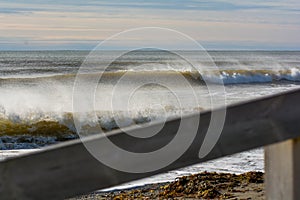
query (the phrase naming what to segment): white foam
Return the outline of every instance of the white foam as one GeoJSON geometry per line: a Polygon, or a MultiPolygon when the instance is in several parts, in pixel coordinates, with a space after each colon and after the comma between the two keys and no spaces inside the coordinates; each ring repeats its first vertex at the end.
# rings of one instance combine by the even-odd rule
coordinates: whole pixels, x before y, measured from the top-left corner
{"type": "Polygon", "coordinates": [[[270,83],[276,81],[300,81],[300,70],[297,68],[292,68],[288,71],[269,71],[272,73],[257,73],[249,71],[249,73],[242,74],[237,72],[232,73],[230,74],[225,71],[221,71],[219,75],[211,73],[212,74],[204,74],[203,77],[204,80],[212,83],[223,84],[241,84],[262,83],[270,83]]]}
{"type": "Polygon", "coordinates": [[[291,67],[290,72],[289,74],[278,74],[278,80],[282,80],[295,81],[300,81],[300,70],[297,68],[292,68],[291,67]]]}

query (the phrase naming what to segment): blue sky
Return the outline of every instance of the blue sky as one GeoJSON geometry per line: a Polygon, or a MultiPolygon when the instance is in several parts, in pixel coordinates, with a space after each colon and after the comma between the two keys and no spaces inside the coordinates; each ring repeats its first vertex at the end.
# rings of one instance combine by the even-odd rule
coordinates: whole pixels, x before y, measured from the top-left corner
{"type": "Polygon", "coordinates": [[[112,35],[128,29],[153,26],[174,29],[190,36],[208,49],[251,49],[280,50],[284,49],[295,50],[300,50],[300,3],[296,0],[270,0],[262,1],[254,0],[250,1],[230,0],[208,0],[204,1],[198,0],[167,0],[163,1],[153,0],[105,0],[101,1],[91,0],[59,0],[39,0],[0,0],[0,50],[30,50],[53,49],[91,49],[99,43],[112,35]]]}

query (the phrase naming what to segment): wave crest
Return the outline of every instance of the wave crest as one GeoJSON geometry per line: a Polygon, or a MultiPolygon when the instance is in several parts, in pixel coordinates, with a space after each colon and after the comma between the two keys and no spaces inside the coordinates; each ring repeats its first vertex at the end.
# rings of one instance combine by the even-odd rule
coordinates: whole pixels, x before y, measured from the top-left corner
{"type": "MultiPolygon", "coordinates": [[[[193,82],[198,79],[198,83],[200,84],[204,81],[220,84],[222,83],[227,84],[244,84],[259,83],[282,82],[280,81],[289,82],[300,82],[300,70],[297,68],[290,68],[292,69],[274,70],[231,70],[209,71],[202,71],[200,76],[199,72],[193,71],[173,71],[169,70],[155,71],[134,71],[128,70],[126,71],[122,70],[105,72],[101,73],[103,79],[110,83],[115,81],[122,77],[125,74],[129,75],[136,78],[146,76],[156,76],[161,78],[170,79],[175,76],[179,73],[183,75],[186,79],[193,81],[193,82]]],[[[19,78],[15,77],[11,78],[0,78],[0,83],[6,84],[10,83],[15,83],[19,81],[23,83],[31,83],[47,81],[54,81],[62,83],[74,82],[76,74],[69,74],[65,75],[57,75],[41,77],[33,77],[19,78]]],[[[91,77],[95,76],[99,76],[99,73],[95,73],[93,74],[82,74],[82,76],[91,77]]]]}
{"type": "Polygon", "coordinates": [[[202,76],[205,81],[210,81],[208,82],[223,84],[221,83],[228,84],[240,84],[263,83],[267,83],[294,82],[299,82],[300,80],[300,70],[297,68],[292,68],[288,70],[280,70],[276,71],[272,70],[223,70],[218,73],[213,72],[208,74],[203,74],[202,76]]]}

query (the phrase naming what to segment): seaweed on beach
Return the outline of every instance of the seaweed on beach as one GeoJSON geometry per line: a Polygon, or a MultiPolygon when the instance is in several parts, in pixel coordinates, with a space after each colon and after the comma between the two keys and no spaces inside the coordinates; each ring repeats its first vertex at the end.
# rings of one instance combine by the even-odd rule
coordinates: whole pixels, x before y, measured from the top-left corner
{"type": "Polygon", "coordinates": [[[122,190],[103,193],[97,193],[83,196],[75,199],[111,199],[115,200],[132,199],[263,199],[264,195],[264,174],[261,172],[249,172],[239,175],[227,173],[203,172],[198,174],[177,178],[175,181],[167,183],[153,184],[131,189],[122,190]]]}

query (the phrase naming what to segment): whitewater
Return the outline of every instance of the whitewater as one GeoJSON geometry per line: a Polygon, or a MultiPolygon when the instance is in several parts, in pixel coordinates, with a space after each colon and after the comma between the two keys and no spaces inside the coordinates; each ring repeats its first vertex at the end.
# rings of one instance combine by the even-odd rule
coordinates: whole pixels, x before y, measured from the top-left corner
{"type": "MultiPolygon", "coordinates": [[[[202,71],[198,71],[185,60],[178,56],[182,52],[150,51],[135,51],[127,54],[110,63],[109,67],[104,68],[110,58],[116,53],[112,51],[100,52],[102,60],[97,60],[96,56],[90,58],[90,62],[85,62],[90,52],[86,51],[39,51],[17,52],[0,52],[0,139],[2,149],[27,149],[36,148],[72,139],[78,138],[74,124],[72,103],[74,84],[80,68],[85,64],[82,76],[89,80],[101,76],[95,92],[95,109],[86,111],[84,122],[90,126],[97,123],[104,133],[119,128],[157,121],[176,116],[186,115],[211,108],[211,97],[222,106],[226,98],[226,105],[299,87],[300,79],[300,52],[268,52],[252,51],[237,52],[219,51],[207,52],[211,60],[208,60],[207,55],[192,51],[185,52],[202,71]],[[134,86],[138,88],[128,101],[127,106],[111,107],[112,98],[123,101],[126,92],[134,86]],[[207,85],[224,85],[224,90],[209,91],[207,85]],[[160,81],[173,87],[171,89],[155,83],[160,81]],[[92,113],[97,115],[97,121],[90,122],[92,113]],[[144,80],[152,81],[152,84],[142,85],[144,80]],[[187,83],[179,82],[178,76],[182,77],[187,83]],[[193,101],[191,90],[198,102],[193,101]],[[215,67],[211,67],[212,61],[215,67]],[[182,101],[178,103],[178,97],[182,101]],[[130,78],[121,79],[125,76],[130,78]],[[111,93],[116,90],[120,92],[111,93]],[[221,94],[225,98],[220,98],[221,94]]],[[[89,96],[84,90],[81,95],[89,96]]]]}
{"type": "MultiPolygon", "coordinates": [[[[98,81],[94,93],[94,105],[92,110],[86,109],[81,119],[87,130],[87,135],[94,134],[93,127],[99,127],[103,133],[113,130],[182,116],[210,109],[212,97],[219,106],[226,105],[289,90],[299,87],[300,81],[300,51],[212,51],[205,55],[196,51],[185,52],[197,65],[196,69],[179,56],[180,52],[152,51],[134,51],[117,59],[106,68],[107,61],[116,53],[112,51],[100,52],[102,60],[92,57],[89,62],[85,62],[90,52],[86,51],[4,51],[0,52],[0,160],[24,153],[36,151],[46,146],[79,138],[74,122],[73,97],[74,83],[79,76],[84,76],[88,82],[94,79],[98,81]],[[112,106],[112,99],[126,102],[126,106],[112,106]],[[126,93],[132,88],[137,88],[129,99],[125,99],[126,93]],[[209,91],[208,84],[219,89],[221,85],[221,90],[209,91]],[[80,68],[86,63],[83,73],[78,75],[80,68]],[[150,84],[140,85],[146,79],[150,84]],[[156,84],[160,82],[173,87],[156,84]]],[[[263,149],[257,149],[217,160],[174,171],[168,173],[119,186],[112,189],[120,189],[150,183],[174,180],[178,176],[205,171],[213,171],[239,173],[251,170],[263,171],[263,149]]],[[[82,91],[81,95],[89,96],[88,91],[82,91]]]]}

